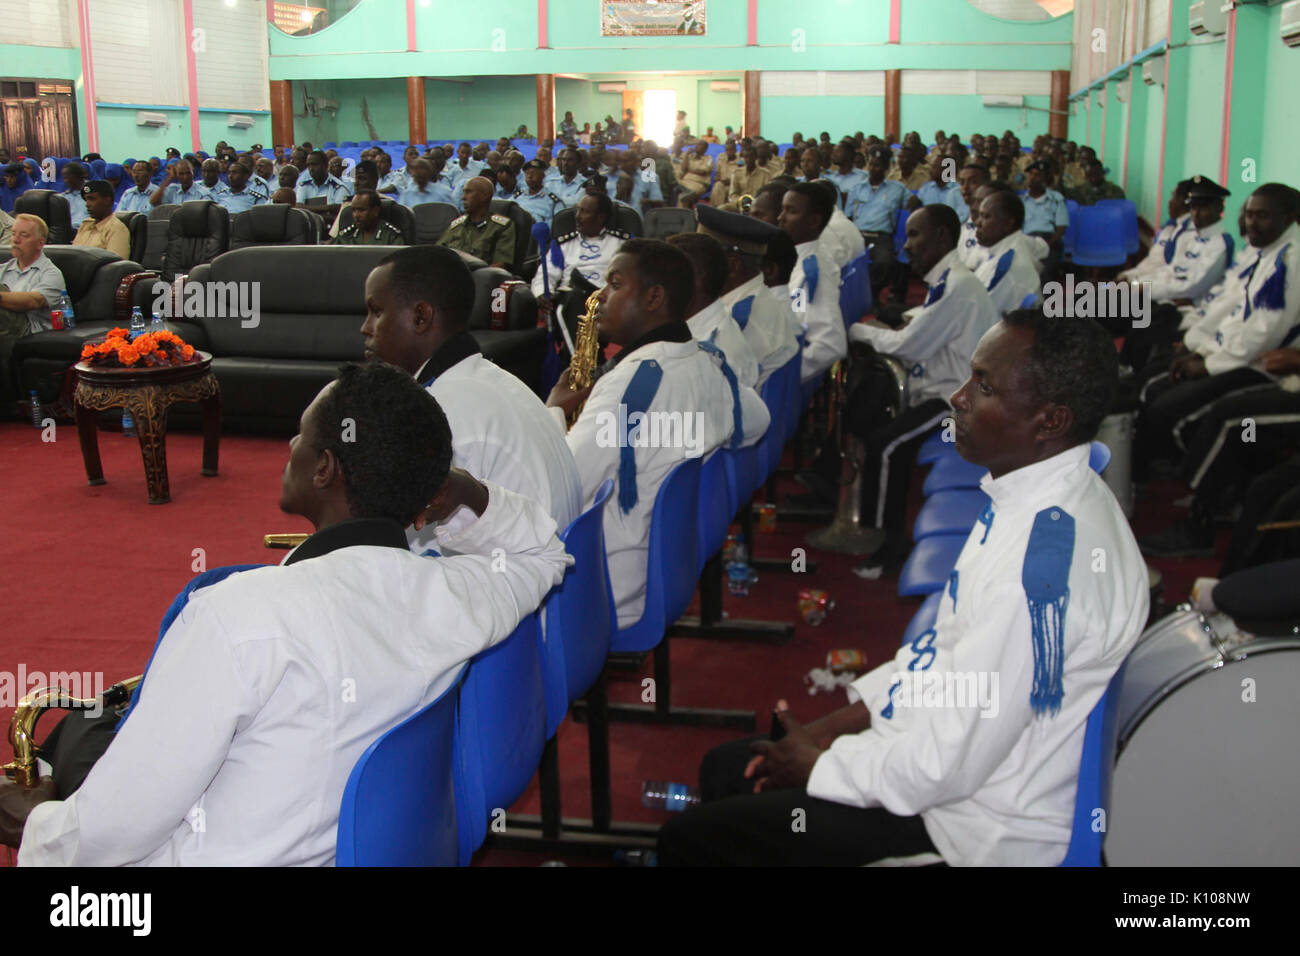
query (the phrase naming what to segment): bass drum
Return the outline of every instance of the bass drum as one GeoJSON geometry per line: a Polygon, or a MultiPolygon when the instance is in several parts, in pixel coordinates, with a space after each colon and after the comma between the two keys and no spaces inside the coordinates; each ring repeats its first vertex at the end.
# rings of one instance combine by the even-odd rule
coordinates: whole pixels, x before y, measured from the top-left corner
{"type": "Polygon", "coordinates": [[[1300,827],[1295,826],[1295,810],[1300,791],[1300,640],[1260,638],[1238,631],[1232,620],[1222,614],[1208,618],[1184,607],[1147,630],[1130,655],[1119,704],[1117,762],[1113,776],[1110,818],[1104,852],[1108,866],[1293,866],[1300,862],[1300,827]]]}

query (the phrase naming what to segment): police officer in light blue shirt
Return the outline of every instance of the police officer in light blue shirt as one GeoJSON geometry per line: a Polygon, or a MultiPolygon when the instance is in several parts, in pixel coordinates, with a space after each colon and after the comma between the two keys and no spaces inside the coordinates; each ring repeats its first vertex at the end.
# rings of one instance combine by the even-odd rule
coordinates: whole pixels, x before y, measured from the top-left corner
{"type": "Polygon", "coordinates": [[[168,204],[180,204],[187,202],[213,199],[211,191],[195,178],[194,170],[189,162],[182,159],[170,166],[157,191],[151,195],[150,202],[152,206],[168,204]]]}
{"type": "Polygon", "coordinates": [[[438,202],[447,203],[459,206],[455,192],[445,177],[440,176],[435,179],[434,163],[424,159],[416,159],[408,165],[411,180],[400,189],[395,198],[399,204],[412,208],[425,203],[438,202]]]}
{"type": "Polygon", "coordinates": [[[561,201],[566,206],[575,206],[586,193],[585,184],[587,179],[580,173],[581,159],[578,150],[569,146],[560,152],[558,159],[559,180],[553,180],[548,187],[561,201]]]}
{"type": "Polygon", "coordinates": [[[82,189],[86,183],[87,168],[78,162],[70,162],[64,168],[62,176],[66,189],[60,193],[68,202],[70,212],[72,229],[77,230],[83,220],[87,217],[88,213],[82,193],[82,189]]]}
{"type": "Polygon", "coordinates": [[[250,178],[248,169],[241,161],[231,162],[228,168],[228,184],[219,183],[212,190],[214,200],[227,209],[232,216],[246,211],[255,205],[269,202],[269,193],[257,182],[250,178]]]}
{"type": "Polygon", "coordinates": [[[482,161],[472,158],[472,148],[468,142],[462,142],[457,147],[456,158],[448,164],[444,173],[448,178],[453,188],[462,189],[465,182],[481,174],[487,164],[482,161]]]}
{"type": "Polygon", "coordinates": [[[1052,173],[1052,166],[1045,159],[1029,163],[1025,170],[1029,187],[1020,194],[1025,207],[1025,218],[1023,230],[1026,234],[1041,236],[1053,247],[1059,242],[1069,224],[1069,214],[1065,198],[1058,192],[1050,188],[1052,173]]]}
{"type": "Polygon", "coordinates": [[[854,168],[853,163],[855,150],[852,141],[841,141],[834,149],[832,156],[832,167],[823,174],[823,178],[835,184],[842,197],[847,197],[859,183],[868,180],[868,174],[865,170],[854,168]]]}
{"type": "Polygon", "coordinates": [[[151,183],[151,169],[146,161],[137,161],[131,168],[131,172],[135,185],[124,193],[121,197],[116,208],[116,212],[135,212],[142,213],[147,215],[151,207],[150,198],[158,187],[151,183]]]}
{"type": "MultiPolygon", "coordinates": [[[[888,149],[881,147],[873,147],[868,155],[867,179],[857,184],[845,200],[845,213],[863,233],[889,235],[891,244],[897,216],[912,197],[909,191],[899,182],[885,178],[891,158],[888,149]]],[[[873,236],[868,238],[869,243],[875,240],[873,236]]],[[[877,259],[873,253],[873,263],[877,259]]]]}
{"type": "Polygon", "coordinates": [[[931,167],[931,179],[924,183],[917,192],[915,206],[939,204],[947,205],[956,211],[961,222],[969,219],[970,210],[961,196],[961,189],[957,179],[956,160],[949,163],[947,159],[941,159],[931,167]]]}
{"type": "Polygon", "coordinates": [[[391,156],[384,150],[376,149],[374,156],[374,161],[379,172],[377,191],[391,194],[399,190],[404,183],[404,175],[393,169],[391,156]]]}
{"type": "Polygon", "coordinates": [[[299,203],[305,203],[310,200],[324,197],[327,205],[342,204],[349,199],[351,192],[345,183],[328,173],[327,159],[323,151],[314,150],[308,155],[306,180],[300,179],[296,189],[296,198],[299,203]]]}
{"type": "Polygon", "coordinates": [[[525,164],[523,168],[527,189],[515,197],[515,201],[531,215],[535,222],[544,222],[549,226],[552,222],[555,212],[565,205],[558,195],[551,191],[545,181],[547,163],[536,159],[525,164]]]}

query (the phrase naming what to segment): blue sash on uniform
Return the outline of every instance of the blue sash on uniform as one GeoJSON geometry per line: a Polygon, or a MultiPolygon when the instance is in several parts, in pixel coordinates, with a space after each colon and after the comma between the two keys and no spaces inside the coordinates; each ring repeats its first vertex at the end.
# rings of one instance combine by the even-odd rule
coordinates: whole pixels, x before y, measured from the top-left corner
{"type": "Polygon", "coordinates": [[[815,254],[811,254],[806,257],[803,264],[804,274],[804,283],[808,292],[808,299],[810,305],[813,302],[819,278],[819,266],[815,254]]]}
{"type": "Polygon", "coordinates": [[[1175,252],[1176,241],[1189,226],[1191,222],[1190,217],[1185,219],[1182,225],[1167,242],[1164,249],[1164,257],[1166,264],[1171,264],[1173,260],[1175,252]]]}
{"type": "MultiPolygon", "coordinates": [[[[644,416],[655,396],[663,376],[663,369],[657,361],[650,359],[640,363],[625,391],[621,400],[626,409],[628,422],[636,412],[644,416]]],[[[619,505],[624,514],[630,513],[638,501],[635,450],[631,442],[633,427],[629,427],[620,444],[620,461],[618,474],[619,494],[619,505]]]]}
{"type": "Polygon", "coordinates": [[[712,338],[717,336],[715,331],[709,342],[699,341],[697,345],[711,355],[716,356],[721,362],[721,370],[730,388],[733,400],[733,434],[730,444],[731,448],[738,448],[743,440],[742,413],[738,382],[734,372],[730,368],[723,351],[714,344],[712,338]]]}
{"type": "Polygon", "coordinates": [[[950,270],[946,269],[941,275],[935,285],[931,287],[926,299],[923,304],[923,307],[928,307],[941,299],[945,291],[946,279],[950,270]]]}
{"type": "Polygon", "coordinates": [[[1059,714],[1063,695],[1064,636],[1070,592],[1069,579],[1075,540],[1075,519],[1063,509],[1055,506],[1039,511],[1036,515],[1023,562],[1022,582],[1026,595],[1030,617],[1034,665],[1031,705],[1035,716],[1059,714]]]}
{"type": "Polygon", "coordinates": [[[1008,249],[999,259],[987,290],[991,292],[998,284],[1010,269],[1014,256],[1014,249],[1008,249]]]}

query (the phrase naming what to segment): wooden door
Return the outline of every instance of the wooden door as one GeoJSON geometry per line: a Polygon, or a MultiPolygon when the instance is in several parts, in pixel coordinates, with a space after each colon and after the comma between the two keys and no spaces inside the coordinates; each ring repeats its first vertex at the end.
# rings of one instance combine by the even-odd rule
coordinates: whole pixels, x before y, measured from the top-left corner
{"type": "Polygon", "coordinates": [[[626,110],[631,109],[633,113],[633,118],[635,129],[635,137],[642,138],[644,134],[643,90],[629,90],[622,92],[622,105],[623,113],[616,118],[621,125],[626,115],[626,110]]]}

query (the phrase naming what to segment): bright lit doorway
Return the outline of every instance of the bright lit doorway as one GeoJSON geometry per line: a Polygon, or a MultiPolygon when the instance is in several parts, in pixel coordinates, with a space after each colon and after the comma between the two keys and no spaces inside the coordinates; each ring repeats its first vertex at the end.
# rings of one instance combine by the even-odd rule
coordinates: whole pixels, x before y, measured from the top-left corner
{"type": "Polygon", "coordinates": [[[677,92],[673,90],[645,90],[643,97],[643,115],[638,123],[638,133],[642,138],[654,140],[658,144],[666,145],[672,142],[677,110],[677,92]]]}

